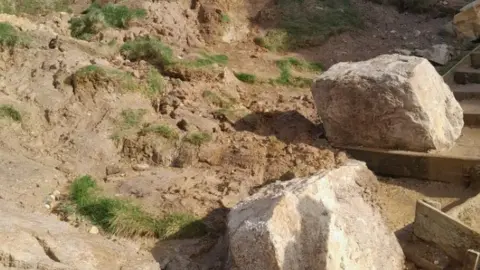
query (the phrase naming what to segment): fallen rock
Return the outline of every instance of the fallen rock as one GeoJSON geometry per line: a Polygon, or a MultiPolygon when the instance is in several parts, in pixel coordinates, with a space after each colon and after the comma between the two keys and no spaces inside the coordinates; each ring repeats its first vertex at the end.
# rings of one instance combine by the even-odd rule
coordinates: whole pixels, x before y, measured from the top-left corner
{"type": "Polygon", "coordinates": [[[425,59],[417,57],[394,54],[392,55],[382,55],[368,61],[349,63],[338,63],[322,74],[317,78],[312,88],[312,92],[319,115],[322,119],[327,138],[333,145],[342,146],[360,146],[378,148],[420,151],[427,151],[433,149],[442,149],[451,147],[460,135],[464,124],[463,119],[463,110],[455,99],[451,91],[432,65],[425,59]]]}
{"type": "Polygon", "coordinates": [[[402,250],[395,236],[386,226],[373,200],[372,194],[378,183],[376,178],[363,162],[349,160],[344,166],[330,171],[325,171],[311,177],[296,179],[286,182],[279,182],[269,185],[232,208],[228,218],[228,234],[230,246],[230,263],[237,269],[273,269],[277,270],[304,269],[316,270],[333,269],[381,269],[398,270],[403,269],[404,257],[402,250]]]}
{"type": "Polygon", "coordinates": [[[99,233],[99,229],[95,226],[92,226],[89,231],[90,234],[98,234],[99,233]]]}
{"type": "Polygon", "coordinates": [[[452,55],[447,44],[435,44],[437,45],[433,45],[430,49],[421,50],[417,50],[415,51],[415,55],[422,57],[423,57],[436,64],[443,65],[447,64],[451,59],[452,55]]]}
{"type": "Polygon", "coordinates": [[[472,40],[474,40],[480,37],[480,1],[478,0],[473,2],[472,2],[462,8],[460,12],[455,15],[453,19],[453,25],[456,35],[461,38],[472,40]]]}
{"type": "Polygon", "coordinates": [[[149,169],[150,167],[149,165],[145,163],[140,163],[142,164],[136,164],[132,166],[133,170],[138,171],[145,171],[149,169]]]}
{"type": "Polygon", "coordinates": [[[116,165],[110,165],[106,166],[106,175],[108,176],[120,173],[122,172],[122,168],[121,170],[120,166],[116,165]]]}
{"type": "Polygon", "coordinates": [[[155,262],[151,254],[143,252],[120,239],[115,242],[105,239],[98,235],[90,235],[86,233],[82,233],[68,224],[60,221],[55,216],[47,216],[37,213],[28,213],[4,201],[0,201],[0,268],[4,267],[16,269],[44,269],[48,270],[73,269],[130,269],[159,270],[159,264],[155,262]],[[137,267],[132,267],[133,261],[137,267]]]}

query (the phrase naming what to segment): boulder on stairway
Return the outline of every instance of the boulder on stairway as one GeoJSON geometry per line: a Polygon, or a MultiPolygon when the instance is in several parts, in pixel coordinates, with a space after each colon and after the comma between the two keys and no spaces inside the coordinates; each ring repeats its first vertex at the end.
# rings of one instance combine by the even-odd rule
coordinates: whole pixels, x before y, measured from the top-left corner
{"type": "Polygon", "coordinates": [[[386,227],[375,202],[375,193],[378,183],[376,178],[363,162],[348,159],[344,166],[328,171],[323,171],[311,177],[296,179],[285,182],[278,182],[267,186],[232,208],[228,218],[229,262],[231,269],[246,270],[300,270],[307,269],[314,270],[347,269],[351,270],[378,269],[401,270],[404,265],[404,255],[395,235],[386,227]]]}
{"type": "Polygon", "coordinates": [[[335,64],[328,70],[317,77],[312,87],[312,92],[318,113],[323,123],[327,138],[332,145],[339,146],[349,146],[418,151],[441,150],[452,147],[461,134],[463,126],[463,110],[454,97],[451,90],[428,60],[420,57],[394,54],[390,55],[382,55],[366,61],[335,64]]]}

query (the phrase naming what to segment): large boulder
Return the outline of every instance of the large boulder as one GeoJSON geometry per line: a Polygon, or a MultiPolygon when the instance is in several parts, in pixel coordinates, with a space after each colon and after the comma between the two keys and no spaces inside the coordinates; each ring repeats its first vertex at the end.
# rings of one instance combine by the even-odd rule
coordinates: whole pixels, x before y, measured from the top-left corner
{"type": "Polygon", "coordinates": [[[323,172],[311,177],[276,183],[267,186],[254,195],[241,202],[232,209],[228,218],[228,233],[230,248],[230,262],[232,269],[249,270],[322,270],[337,269],[362,270],[366,269],[391,270],[403,269],[404,257],[402,250],[393,233],[386,227],[373,199],[377,183],[376,177],[367,168],[363,162],[349,160],[340,168],[323,172]]]}
{"type": "Polygon", "coordinates": [[[341,146],[358,146],[401,150],[424,151],[449,148],[453,145],[460,135],[464,124],[463,119],[463,110],[442,78],[428,60],[417,57],[394,54],[392,55],[382,55],[367,61],[350,63],[338,63],[322,74],[315,81],[312,90],[318,113],[323,122],[328,140],[334,145],[341,146]]]}
{"type": "Polygon", "coordinates": [[[460,12],[455,15],[452,22],[455,32],[458,37],[467,39],[472,40],[476,39],[480,37],[480,1],[476,0],[468,4],[461,9],[460,12]]]}
{"type": "Polygon", "coordinates": [[[108,240],[99,235],[94,235],[80,232],[67,223],[59,221],[53,216],[47,216],[37,213],[26,213],[0,199],[0,269],[4,267],[17,269],[70,270],[122,269],[129,270],[159,270],[160,266],[149,253],[142,254],[140,250],[127,241],[120,239],[116,242],[108,240]]]}

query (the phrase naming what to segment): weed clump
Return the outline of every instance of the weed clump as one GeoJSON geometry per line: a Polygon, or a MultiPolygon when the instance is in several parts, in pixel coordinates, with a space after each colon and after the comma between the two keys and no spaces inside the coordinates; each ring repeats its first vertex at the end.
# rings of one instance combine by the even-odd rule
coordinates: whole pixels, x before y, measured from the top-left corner
{"type": "Polygon", "coordinates": [[[152,125],[154,126],[149,126],[143,129],[142,131],[145,133],[154,133],[164,138],[173,140],[178,138],[178,136],[177,132],[170,127],[166,125],[152,125]]]}
{"type": "Polygon", "coordinates": [[[189,66],[198,67],[203,67],[210,66],[214,64],[225,65],[228,63],[228,58],[226,55],[220,54],[214,55],[206,53],[202,53],[200,57],[193,61],[185,63],[189,66]]]}
{"type": "Polygon", "coordinates": [[[141,18],[146,16],[146,11],[142,9],[129,9],[128,7],[121,5],[117,5],[109,3],[103,6],[95,2],[94,2],[83,12],[81,16],[70,19],[70,23],[71,35],[76,38],[88,40],[103,29],[108,27],[119,28],[127,28],[130,21],[135,18],[141,18]]]}
{"type": "Polygon", "coordinates": [[[206,233],[206,228],[204,224],[196,218],[190,215],[181,213],[174,213],[161,218],[155,217],[145,212],[137,206],[127,201],[119,199],[106,197],[102,195],[95,181],[89,176],[83,176],[76,179],[72,184],[70,188],[69,197],[70,201],[65,203],[66,207],[59,207],[59,210],[65,209],[69,209],[69,212],[73,211],[87,218],[93,223],[99,226],[107,232],[114,234],[128,237],[141,236],[154,236],[161,239],[180,238],[184,238],[200,236],[206,233]]]}
{"type": "Polygon", "coordinates": [[[19,122],[22,120],[22,117],[19,111],[15,109],[12,105],[0,105],[0,118],[8,118],[14,121],[19,122]]]}
{"type": "Polygon", "coordinates": [[[219,95],[212,91],[208,90],[207,90],[203,92],[202,97],[210,103],[218,107],[223,108],[230,108],[232,105],[232,101],[229,101],[219,96],[219,95]]]}
{"type": "Polygon", "coordinates": [[[1,24],[0,22],[0,45],[10,47],[14,47],[18,45],[25,45],[29,44],[27,38],[17,31],[11,24],[2,22],[1,24]]]}
{"type": "Polygon", "coordinates": [[[291,70],[293,68],[304,71],[321,71],[323,66],[319,63],[311,63],[304,60],[300,60],[295,58],[290,57],[285,59],[279,60],[276,63],[280,71],[280,76],[271,82],[279,84],[300,87],[309,87],[312,83],[312,79],[297,76],[293,76],[291,70]]]}
{"type": "Polygon", "coordinates": [[[259,45],[274,51],[281,51],[303,47],[318,45],[327,40],[330,36],[362,26],[361,18],[356,9],[349,0],[296,1],[288,0],[278,0],[276,4],[279,21],[273,29],[267,32],[264,36],[255,38],[255,42],[259,45]]]}
{"type": "Polygon", "coordinates": [[[142,37],[131,41],[124,43],[121,48],[121,53],[128,59],[132,61],[144,60],[155,66],[162,68],[162,69],[171,64],[173,64],[173,52],[171,48],[164,44],[158,39],[151,39],[142,37]]]}
{"type": "Polygon", "coordinates": [[[253,84],[255,83],[257,79],[255,75],[247,73],[234,73],[237,79],[241,81],[249,84],[253,84]]]}
{"type": "Polygon", "coordinates": [[[209,133],[201,132],[194,132],[189,134],[184,137],[184,141],[194,145],[196,146],[200,146],[207,142],[211,141],[212,138],[210,134],[209,133]]]}
{"type": "Polygon", "coordinates": [[[0,0],[0,13],[13,14],[19,14],[24,13],[33,15],[42,14],[46,13],[50,11],[54,11],[59,12],[64,11],[71,12],[69,5],[74,2],[71,0],[52,0],[48,1],[42,0],[0,0]]]}

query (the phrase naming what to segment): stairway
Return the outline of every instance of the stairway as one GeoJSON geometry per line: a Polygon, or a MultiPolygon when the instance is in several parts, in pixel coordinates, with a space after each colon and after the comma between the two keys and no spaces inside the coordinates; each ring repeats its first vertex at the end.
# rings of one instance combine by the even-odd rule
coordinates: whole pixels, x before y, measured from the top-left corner
{"type": "Polygon", "coordinates": [[[480,50],[476,49],[464,58],[464,60],[459,62],[459,64],[452,69],[451,74],[448,74],[444,77],[446,82],[450,87],[455,97],[459,102],[463,109],[465,126],[476,127],[480,127],[480,50]]]}

